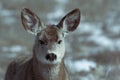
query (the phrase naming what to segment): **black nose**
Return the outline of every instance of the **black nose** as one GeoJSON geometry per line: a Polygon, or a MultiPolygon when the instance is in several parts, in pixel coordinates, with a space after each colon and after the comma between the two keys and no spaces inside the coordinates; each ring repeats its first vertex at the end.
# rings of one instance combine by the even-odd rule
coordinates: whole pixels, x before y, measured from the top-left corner
{"type": "Polygon", "coordinates": [[[46,59],[50,61],[52,61],[56,60],[57,56],[53,53],[50,53],[46,55],[46,59]]]}

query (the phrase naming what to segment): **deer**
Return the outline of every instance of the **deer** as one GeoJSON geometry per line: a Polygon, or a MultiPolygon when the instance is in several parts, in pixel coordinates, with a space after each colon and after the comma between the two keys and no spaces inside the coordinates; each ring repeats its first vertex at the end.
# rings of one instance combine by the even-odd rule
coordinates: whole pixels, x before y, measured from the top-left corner
{"type": "Polygon", "coordinates": [[[65,42],[64,37],[65,39],[66,35],[75,30],[76,30],[80,22],[80,12],[79,8],[76,8],[71,11],[62,18],[59,23],[55,25],[53,24],[45,25],[40,19],[34,12],[27,8],[23,8],[21,12],[21,21],[25,30],[35,36],[35,42],[34,44],[32,53],[34,53],[30,56],[24,56],[24,57],[13,60],[8,66],[5,76],[5,80],[69,80],[69,77],[68,72],[64,63],[65,51],[65,42]]]}

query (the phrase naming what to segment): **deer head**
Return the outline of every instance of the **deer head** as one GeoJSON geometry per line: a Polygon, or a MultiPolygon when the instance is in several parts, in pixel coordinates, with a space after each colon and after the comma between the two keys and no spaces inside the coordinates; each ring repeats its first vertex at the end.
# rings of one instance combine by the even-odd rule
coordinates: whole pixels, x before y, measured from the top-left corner
{"type": "Polygon", "coordinates": [[[77,28],[80,21],[80,11],[79,9],[75,9],[67,14],[67,15],[62,18],[60,22],[56,25],[44,25],[41,21],[37,15],[30,10],[26,8],[24,8],[21,13],[21,18],[24,29],[30,33],[34,34],[36,36],[35,41],[34,47],[33,48],[33,52],[35,56],[38,61],[44,64],[56,64],[61,62],[64,56],[65,52],[65,44],[64,42],[65,34],[70,34],[68,33],[73,31],[77,28]]]}

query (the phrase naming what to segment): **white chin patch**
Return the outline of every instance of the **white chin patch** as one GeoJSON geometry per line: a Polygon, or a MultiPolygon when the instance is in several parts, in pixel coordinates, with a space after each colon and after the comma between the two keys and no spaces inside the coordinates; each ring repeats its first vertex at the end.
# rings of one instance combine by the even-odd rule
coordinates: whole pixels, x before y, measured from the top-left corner
{"type": "Polygon", "coordinates": [[[45,60],[45,62],[43,63],[48,64],[57,64],[61,62],[61,60],[59,59],[57,59],[53,61],[45,60]]]}
{"type": "Polygon", "coordinates": [[[57,60],[51,61],[46,60],[48,64],[56,64],[61,62],[57,60]]]}
{"type": "Polygon", "coordinates": [[[42,58],[37,60],[39,61],[43,64],[57,64],[61,62],[61,60],[57,59],[53,61],[50,61],[45,58],[44,59],[42,58]]]}

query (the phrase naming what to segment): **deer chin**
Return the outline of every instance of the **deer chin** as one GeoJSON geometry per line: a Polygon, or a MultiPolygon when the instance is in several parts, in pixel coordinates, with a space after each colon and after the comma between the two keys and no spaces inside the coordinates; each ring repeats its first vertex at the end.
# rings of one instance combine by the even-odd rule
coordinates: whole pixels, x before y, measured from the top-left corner
{"type": "Polygon", "coordinates": [[[55,65],[60,63],[62,62],[58,60],[52,61],[45,60],[43,61],[39,61],[43,64],[51,65],[55,65]]]}
{"type": "Polygon", "coordinates": [[[61,62],[56,60],[54,61],[47,61],[46,65],[47,64],[51,65],[58,64],[61,62]]]}

